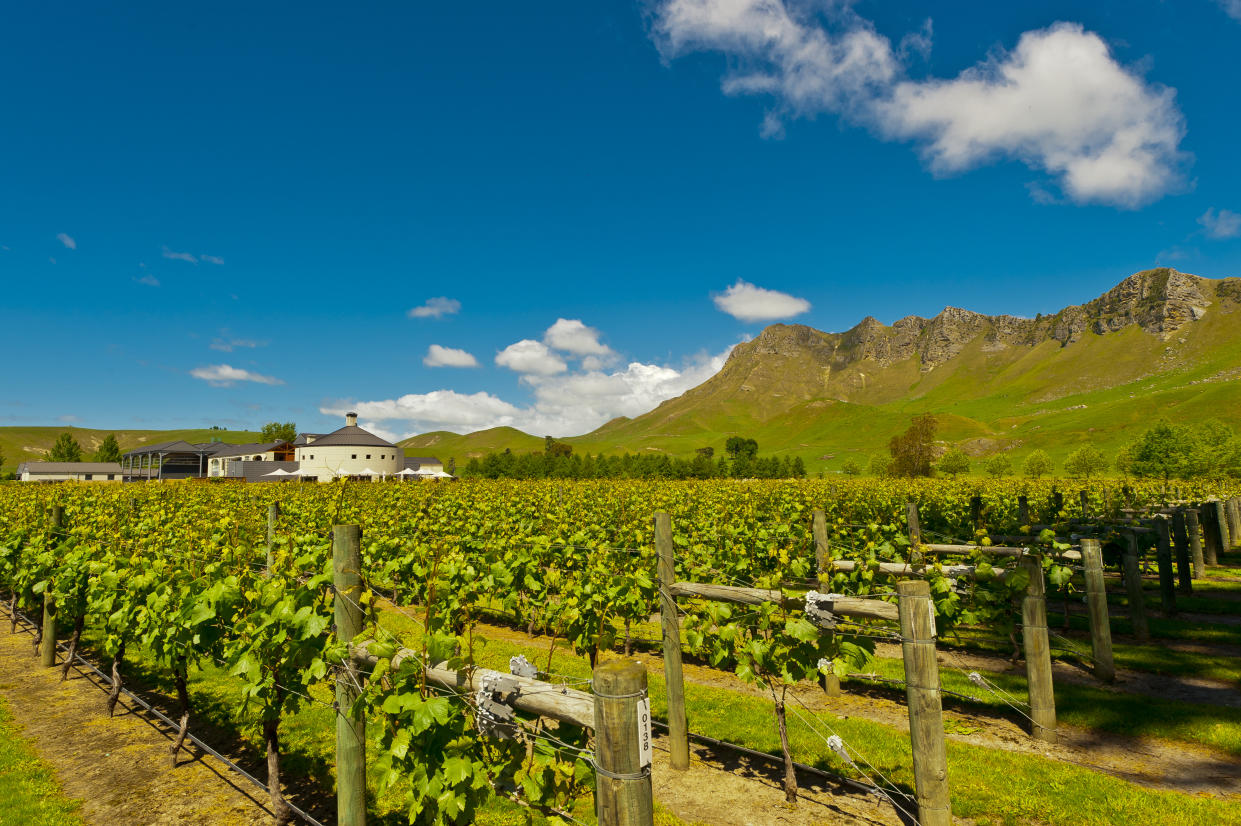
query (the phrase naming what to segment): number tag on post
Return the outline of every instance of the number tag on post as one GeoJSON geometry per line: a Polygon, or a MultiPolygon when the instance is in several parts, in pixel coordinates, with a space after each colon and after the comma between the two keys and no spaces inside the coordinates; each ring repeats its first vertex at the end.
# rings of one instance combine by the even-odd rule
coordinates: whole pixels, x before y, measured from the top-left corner
{"type": "Polygon", "coordinates": [[[644,768],[652,765],[652,732],[650,708],[650,700],[648,696],[639,700],[636,705],[638,732],[639,767],[644,768]]]}
{"type": "Polygon", "coordinates": [[[936,610],[933,600],[928,599],[926,603],[928,608],[929,617],[930,633],[933,638],[937,636],[936,623],[936,610]]]}

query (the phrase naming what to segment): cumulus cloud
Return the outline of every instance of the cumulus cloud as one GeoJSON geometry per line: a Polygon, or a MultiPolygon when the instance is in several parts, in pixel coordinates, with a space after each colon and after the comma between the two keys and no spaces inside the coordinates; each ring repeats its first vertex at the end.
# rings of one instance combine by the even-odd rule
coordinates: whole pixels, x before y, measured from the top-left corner
{"type": "Polygon", "coordinates": [[[140,277],[134,279],[135,282],[146,286],[155,287],[159,287],[161,283],[158,278],[148,273],[140,277]]]}
{"type": "Polygon", "coordinates": [[[1241,215],[1226,209],[1215,210],[1215,208],[1208,208],[1204,214],[1196,220],[1203,227],[1207,236],[1216,239],[1225,239],[1241,236],[1241,215]]]}
{"type": "Polygon", "coordinates": [[[782,292],[761,288],[740,279],[720,295],[716,295],[713,300],[718,309],[742,321],[750,322],[761,321],[770,321],[799,315],[808,311],[812,307],[809,301],[782,292]]]}
{"type": "Polygon", "coordinates": [[[1232,17],[1234,20],[1241,21],[1241,0],[1218,0],[1218,3],[1228,16],[1232,17]]]}
{"type": "Polygon", "coordinates": [[[458,313],[461,307],[460,301],[444,297],[435,297],[427,300],[423,305],[410,309],[407,314],[411,318],[439,318],[445,315],[450,315],[458,313]]]}
{"type": "Polygon", "coordinates": [[[507,425],[536,435],[571,436],[588,432],[618,416],[638,416],[702,383],[721,369],[731,349],[718,355],[695,357],[680,368],[635,362],[611,373],[595,370],[560,376],[528,375],[522,378],[534,391],[534,403],[521,408],[488,393],[461,394],[449,389],[379,401],[341,402],[319,408],[326,415],[339,415],[354,410],[369,421],[401,423],[399,429],[406,436],[431,430],[446,430],[463,433],[507,425]]]}
{"type": "Polygon", "coordinates": [[[191,370],[190,375],[195,378],[206,381],[212,386],[223,387],[230,386],[237,382],[251,382],[269,385],[283,385],[283,381],[277,378],[256,373],[224,364],[199,367],[191,370]]]}
{"type": "Polygon", "coordinates": [[[1135,207],[1180,186],[1185,156],[1178,148],[1185,129],[1172,89],[1146,83],[1137,73],[1120,65],[1098,35],[1070,22],[1023,34],[1011,53],[999,53],[952,79],[909,80],[903,59],[930,50],[931,26],[903,41],[899,53],[847,4],[831,4],[818,16],[804,3],[782,0],[662,0],[652,35],[668,58],[703,49],[725,53],[732,68],[721,83],[726,95],[761,94],[776,101],[760,127],[764,135],[779,136],[785,118],[830,113],[870,127],[887,139],[916,141],[934,173],[957,173],[1000,159],[1016,159],[1051,176],[1071,200],[1135,207]]]}
{"type": "Polygon", "coordinates": [[[529,339],[523,339],[507,347],[496,355],[495,364],[506,367],[520,373],[547,376],[559,374],[567,370],[567,363],[542,342],[529,339]]]}
{"type": "Polygon", "coordinates": [[[479,366],[477,359],[471,354],[465,350],[445,347],[435,344],[430,344],[427,354],[423,359],[423,365],[430,367],[451,367],[470,368],[479,366]]]}
{"type": "Polygon", "coordinates": [[[544,342],[552,348],[577,355],[604,357],[613,355],[613,351],[606,345],[599,341],[600,331],[586,325],[582,321],[559,318],[544,334],[544,342]]]}
{"type": "Polygon", "coordinates": [[[77,246],[75,239],[66,233],[62,232],[57,234],[56,238],[63,244],[63,246],[71,250],[76,250],[77,246]]]}

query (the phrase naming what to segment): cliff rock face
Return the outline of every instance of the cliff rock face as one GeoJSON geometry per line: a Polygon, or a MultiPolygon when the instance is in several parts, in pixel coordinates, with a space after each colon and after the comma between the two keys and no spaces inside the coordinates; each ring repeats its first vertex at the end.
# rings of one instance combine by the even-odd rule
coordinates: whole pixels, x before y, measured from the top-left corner
{"type": "MultiPolygon", "coordinates": [[[[1068,307],[1054,315],[1032,319],[1009,315],[989,316],[949,306],[930,320],[911,315],[886,326],[870,316],[845,333],[824,333],[802,325],[772,325],[750,343],[736,347],[729,362],[741,362],[764,355],[811,359],[836,372],[865,361],[881,369],[916,357],[923,373],[950,361],[981,336],[982,350],[992,352],[1017,347],[1031,348],[1050,340],[1065,346],[1079,341],[1088,333],[1103,335],[1136,326],[1150,334],[1164,337],[1204,317],[1214,298],[1213,282],[1166,268],[1136,273],[1103,295],[1086,304],[1068,307]]],[[[1222,290],[1219,297],[1235,304],[1236,291],[1222,290]]]]}

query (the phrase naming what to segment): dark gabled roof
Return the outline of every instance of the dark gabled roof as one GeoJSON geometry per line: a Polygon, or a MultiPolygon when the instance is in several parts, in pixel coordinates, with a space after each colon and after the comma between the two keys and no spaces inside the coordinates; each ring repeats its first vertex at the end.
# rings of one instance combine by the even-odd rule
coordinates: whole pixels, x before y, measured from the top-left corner
{"type": "Polygon", "coordinates": [[[310,433],[299,433],[296,438],[292,443],[295,446],[303,446],[309,443],[309,440],[319,438],[324,434],[310,433]]]}
{"type": "Polygon", "coordinates": [[[243,478],[248,482],[274,482],[284,480],[292,481],[297,477],[282,476],[278,477],[268,477],[269,474],[278,469],[282,469],[289,472],[296,471],[300,464],[295,461],[243,461],[233,464],[233,476],[223,478],[243,478]]]}
{"type": "Polygon", "coordinates": [[[210,455],[214,458],[222,458],[232,456],[266,453],[287,444],[284,440],[270,443],[252,443],[237,445],[223,445],[221,449],[213,451],[210,455]]]}
{"type": "Polygon", "coordinates": [[[304,447],[337,446],[380,447],[396,448],[397,446],[357,426],[346,426],[318,438],[308,445],[300,445],[304,447]]]}
{"type": "Polygon", "coordinates": [[[164,453],[185,453],[197,455],[202,455],[210,451],[206,448],[180,440],[144,446],[128,451],[123,455],[130,456],[164,453]]]}
{"type": "Polygon", "coordinates": [[[44,473],[105,473],[120,474],[123,470],[118,462],[24,462],[19,465],[19,472],[44,473]]]}
{"type": "Polygon", "coordinates": [[[434,457],[412,457],[406,456],[404,460],[404,467],[416,470],[423,464],[432,464],[442,466],[443,463],[438,459],[434,457]]]}

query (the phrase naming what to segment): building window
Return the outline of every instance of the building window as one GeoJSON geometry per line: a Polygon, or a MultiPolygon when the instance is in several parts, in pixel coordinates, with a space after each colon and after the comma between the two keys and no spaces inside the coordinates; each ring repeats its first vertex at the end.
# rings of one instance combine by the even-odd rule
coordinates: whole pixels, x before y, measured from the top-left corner
{"type": "Polygon", "coordinates": [[[352,453],[351,458],[352,459],[356,460],[357,459],[357,455],[352,453]]]}
{"type": "Polygon", "coordinates": [[[85,474],[85,480],[93,480],[93,475],[91,474],[85,474]]]}
{"type": "Polygon", "coordinates": [[[365,458],[369,460],[371,457],[371,455],[369,454],[367,454],[365,458]]]}
{"type": "Polygon", "coordinates": [[[113,474],[108,474],[107,478],[110,482],[111,481],[115,480],[115,475],[113,474]]]}

